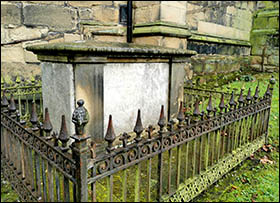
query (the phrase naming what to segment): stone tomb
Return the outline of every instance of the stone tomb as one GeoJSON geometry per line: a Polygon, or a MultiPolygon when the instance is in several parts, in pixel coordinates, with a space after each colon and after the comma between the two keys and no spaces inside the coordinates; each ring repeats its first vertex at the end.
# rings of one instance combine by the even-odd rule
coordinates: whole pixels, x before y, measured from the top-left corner
{"type": "Polygon", "coordinates": [[[74,126],[71,122],[71,116],[78,100],[82,98],[89,113],[89,122],[86,127],[86,132],[97,142],[103,141],[107,128],[109,115],[111,114],[116,135],[125,132],[129,132],[133,131],[137,115],[137,110],[141,108],[141,114],[143,126],[146,127],[151,124],[156,126],[158,121],[161,105],[165,105],[165,114],[167,118],[176,117],[179,106],[179,102],[183,100],[183,86],[185,74],[185,69],[187,68],[186,59],[196,53],[193,51],[135,44],[86,41],[78,41],[70,43],[58,43],[43,45],[28,46],[27,50],[34,52],[41,62],[43,101],[43,107],[48,107],[54,130],[60,132],[61,115],[65,114],[69,134],[74,134],[74,126]]]}

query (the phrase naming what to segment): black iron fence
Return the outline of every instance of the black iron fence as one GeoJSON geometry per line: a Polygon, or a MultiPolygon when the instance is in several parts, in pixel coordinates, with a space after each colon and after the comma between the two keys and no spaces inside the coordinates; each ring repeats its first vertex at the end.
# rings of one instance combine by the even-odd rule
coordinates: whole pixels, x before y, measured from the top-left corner
{"type": "Polygon", "coordinates": [[[76,134],[69,137],[63,115],[60,132],[53,132],[48,109],[45,109],[45,117],[43,123],[39,122],[36,110],[36,104],[32,103],[32,112],[30,118],[31,126],[22,120],[17,112],[13,96],[8,100],[4,93],[1,102],[1,168],[5,177],[10,181],[12,186],[18,193],[22,201],[52,201],[56,202],[81,201],[85,202],[110,201],[189,201],[263,145],[267,136],[271,101],[274,81],[272,78],[263,97],[259,97],[259,85],[252,94],[250,88],[244,96],[244,90],[240,90],[238,94],[206,91],[206,96],[200,93],[205,90],[194,90],[185,95],[185,100],[181,103],[177,118],[167,122],[164,112],[164,105],[159,110],[159,117],[158,126],[148,126],[144,128],[141,119],[141,112],[139,108],[134,131],[123,133],[117,137],[114,132],[112,115],[109,117],[108,128],[105,137],[105,148],[96,153],[96,146],[84,132],[84,127],[88,121],[88,111],[83,107],[84,101],[78,100],[78,106],[73,113],[72,121],[75,125],[76,134]],[[218,108],[213,107],[213,98],[219,96],[218,108]],[[188,105],[193,102],[194,106],[188,105]]]}

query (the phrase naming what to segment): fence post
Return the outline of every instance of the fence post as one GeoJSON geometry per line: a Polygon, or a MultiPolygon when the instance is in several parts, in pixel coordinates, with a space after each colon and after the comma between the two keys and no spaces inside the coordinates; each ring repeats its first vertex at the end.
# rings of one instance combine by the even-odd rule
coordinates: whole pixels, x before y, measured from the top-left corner
{"type": "Polygon", "coordinates": [[[84,101],[82,100],[78,100],[78,103],[77,101],[78,106],[75,110],[72,115],[72,121],[75,125],[75,135],[74,135],[70,137],[74,139],[74,141],[72,145],[72,151],[73,157],[76,163],[75,177],[76,183],[76,192],[75,196],[77,202],[88,202],[88,194],[87,171],[87,160],[89,152],[89,150],[87,144],[87,140],[90,136],[86,135],[84,129],[84,128],[88,121],[88,110],[83,107],[84,101]]]}

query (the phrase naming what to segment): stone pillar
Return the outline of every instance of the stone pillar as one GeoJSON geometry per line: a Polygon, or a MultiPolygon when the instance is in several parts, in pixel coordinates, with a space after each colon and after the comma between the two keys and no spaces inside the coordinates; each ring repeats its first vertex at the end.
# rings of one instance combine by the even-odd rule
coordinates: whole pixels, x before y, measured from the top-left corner
{"type": "MultiPolygon", "coordinates": [[[[72,43],[62,43],[43,45],[28,46],[28,50],[33,51],[41,62],[43,93],[43,106],[49,108],[50,115],[54,118],[59,118],[64,114],[68,122],[67,126],[72,126],[69,133],[74,134],[74,127],[70,124],[71,112],[73,112],[76,101],[80,99],[84,100],[89,113],[89,122],[85,128],[87,133],[97,142],[103,142],[109,116],[111,114],[114,120],[115,130],[116,134],[127,132],[132,132],[134,125],[138,109],[141,109],[144,128],[150,125],[156,125],[161,105],[166,106],[167,112],[174,112],[172,105],[176,105],[175,109],[178,111],[178,94],[182,94],[182,91],[177,90],[178,83],[182,87],[184,75],[183,71],[184,63],[172,63],[178,58],[185,58],[197,53],[182,49],[176,49],[154,46],[129,44],[125,43],[114,43],[87,41],[81,41],[72,43]]],[[[56,126],[54,121],[54,131],[60,127],[56,126]]]]}

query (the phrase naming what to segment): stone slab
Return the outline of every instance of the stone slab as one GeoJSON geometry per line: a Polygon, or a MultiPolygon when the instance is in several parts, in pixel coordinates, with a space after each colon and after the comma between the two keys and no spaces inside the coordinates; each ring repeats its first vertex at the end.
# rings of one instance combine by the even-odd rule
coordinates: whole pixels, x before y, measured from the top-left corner
{"type": "Polygon", "coordinates": [[[60,132],[61,124],[61,116],[65,114],[66,125],[68,130],[69,136],[74,134],[74,124],[71,122],[72,118],[72,114],[74,110],[75,106],[75,100],[74,94],[75,96],[74,88],[73,79],[74,81],[73,67],[71,64],[59,63],[55,63],[44,62],[41,63],[42,81],[42,86],[43,106],[44,110],[48,106],[50,117],[50,119],[53,126],[54,131],[60,132]]]}
{"type": "Polygon", "coordinates": [[[24,24],[27,25],[36,26],[41,25],[45,25],[49,26],[50,30],[61,31],[72,30],[76,29],[77,22],[76,21],[77,17],[77,13],[74,9],[60,6],[50,5],[41,5],[29,4],[23,6],[24,24]]]}
{"type": "Polygon", "coordinates": [[[136,122],[138,108],[139,110],[140,108],[143,127],[148,127],[148,125],[157,125],[161,109],[161,105],[165,105],[165,115],[167,115],[168,101],[168,91],[169,69],[168,63],[137,63],[125,64],[118,63],[114,64],[107,64],[104,68],[104,133],[107,129],[109,115],[112,115],[115,132],[117,134],[125,132],[132,132],[136,122]]]}
{"type": "Polygon", "coordinates": [[[21,9],[21,5],[19,4],[2,4],[2,0],[1,2],[1,24],[9,24],[20,25],[22,20],[21,9]]]}
{"type": "Polygon", "coordinates": [[[103,119],[104,109],[103,104],[104,100],[103,93],[103,74],[104,64],[78,64],[75,68],[75,79],[76,101],[82,98],[85,102],[84,106],[88,110],[89,116],[89,121],[85,129],[87,134],[91,136],[96,141],[102,141],[104,136],[103,125],[104,127],[103,119]]]}

